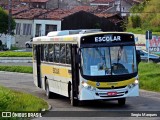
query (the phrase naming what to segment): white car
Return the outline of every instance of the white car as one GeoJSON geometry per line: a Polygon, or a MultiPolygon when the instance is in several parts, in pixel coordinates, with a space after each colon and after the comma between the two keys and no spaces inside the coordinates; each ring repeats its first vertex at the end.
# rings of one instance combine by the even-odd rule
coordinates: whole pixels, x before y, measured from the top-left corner
{"type": "Polygon", "coordinates": [[[26,49],[27,48],[31,48],[32,46],[32,40],[25,42],[26,49]]]}

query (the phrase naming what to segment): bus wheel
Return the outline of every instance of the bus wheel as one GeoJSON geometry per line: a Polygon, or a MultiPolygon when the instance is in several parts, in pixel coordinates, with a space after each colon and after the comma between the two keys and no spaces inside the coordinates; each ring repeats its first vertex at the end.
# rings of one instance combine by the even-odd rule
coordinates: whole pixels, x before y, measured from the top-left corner
{"type": "Polygon", "coordinates": [[[122,99],[118,99],[118,104],[121,106],[125,105],[126,99],[127,98],[120,98],[122,99]]]}
{"type": "Polygon", "coordinates": [[[45,86],[46,94],[46,95],[48,99],[53,98],[53,93],[51,91],[50,93],[48,81],[46,81],[46,85],[45,83],[46,87],[45,86]]]}
{"type": "MultiPolygon", "coordinates": [[[[74,99],[73,93],[74,94],[71,86],[71,90],[70,90],[70,101],[72,106],[78,106],[79,101],[77,99],[74,99]]],[[[72,85],[71,85],[72,86],[72,85]]]]}

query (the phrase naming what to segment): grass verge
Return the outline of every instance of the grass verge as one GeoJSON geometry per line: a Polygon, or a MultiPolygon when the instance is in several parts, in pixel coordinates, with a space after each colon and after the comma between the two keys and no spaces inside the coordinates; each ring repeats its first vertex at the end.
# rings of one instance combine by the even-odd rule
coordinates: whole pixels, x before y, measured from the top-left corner
{"type": "Polygon", "coordinates": [[[0,57],[32,57],[32,52],[16,52],[10,51],[6,51],[4,52],[0,52],[0,57]]]}
{"type": "MultiPolygon", "coordinates": [[[[139,28],[129,28],[128,27],[127,32],[133,32],[135,34],[146,34],[146,30],[139,28]]],[[[160,33],[160,32],[152,32],[153,35],[158,35],[159,37],[160,33]]]]}
{"type": "Polygon", "coordinates": [[[30,66],[0,66],[0,71],[5,71],[14,72],[27,73],[33,73],[33,68],[30,66]]]}
{"type": "Polygon", "coordinates": [[[145,63],[141,62],[139,65],[139,74],[140,84],[140,88],[143,89],[147,90],[152,91],[160,92],[160,83],[159,85],[160,81],[160,64],[152,63],[145,63]]]}
{"type": "MultiPolygon", "coordinates": [[[[32,112],[37,112],[42,110],[43,109],[47,109],[48,107],[48,106],[47,102],[46,102],[40,98],[34,96],[26,93],[22,93],[17,91],[11,90],[7,88],[0,86],[0,111],[4,112],[5,111],[16,111],[21,112],[25,111],[32,112]]],[[[18,120],[18,118],[7,118],[7,120],[14,120],[12,119],[18,120]]],[[[5,117],[4,120],[6,120],[5,117]]]]}

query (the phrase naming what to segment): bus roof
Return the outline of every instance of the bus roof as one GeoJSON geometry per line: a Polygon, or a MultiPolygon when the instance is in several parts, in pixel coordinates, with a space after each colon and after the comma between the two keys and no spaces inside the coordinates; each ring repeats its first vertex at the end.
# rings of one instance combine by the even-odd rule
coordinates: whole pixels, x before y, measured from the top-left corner
{"type": "Polygon", "coordinates": [[[78,41],[80,37],[81,38],[83,36],[95,35],[98,34],[96,35],[101,34],[112,34],[117,33],[128,34],[132,34],[134,33],[126,32],[103,32],[98,30],[100,29],[93,29],[89,30],[71,30],[57,31],[48,33],[47,36],[42,36],[33,38],[33,42],[48,41],[78,41]]]}

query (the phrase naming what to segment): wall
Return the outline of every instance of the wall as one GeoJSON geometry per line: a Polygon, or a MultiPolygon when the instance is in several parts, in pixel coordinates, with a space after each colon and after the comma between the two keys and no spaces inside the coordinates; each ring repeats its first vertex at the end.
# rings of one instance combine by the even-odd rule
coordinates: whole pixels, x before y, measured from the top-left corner
{"type": "Polygon", "coordinates": [[[49,0],[46,4],[47,9],[53,9],[58,7],[58,0],[49,0]]]}
{"type": "MultiPolygon", "coordinates": [[[[2,42],[2,44],[7,44],[7,35],[3,35],[5,34],[1,35],[0,33],[0,39],[2,42]]],[[[11,39],[11,44],[14,45],[15,43],[15,37],[13,35],[11,39]]]]}
{"type": "Polygon", "coordinates": [[[61,30],[61,21],[59,20],[36,20],[35,18],[33,28],[34,32],[33,30],[33,36],[35,36],[36,32],[35,34],[36,30],[36,24],[41,24],[41,36],[45,36],[45,31],[46,33],[45,28],[45,26],[48,24],[53,25],[57,25],[57,31],[61,30]]]}
{"type": "Polygon", "coordinates": [[[33,35],[34,28],[33,30],[34,26],[33,28],[33,20],[18,19],[15,19],[16,24],[17,23],[21,23],[21,26],[20,35],[16,35],[14,36],[15,38],[15,45],[18,47],[25,47],[25,43],[26,41],[30,41],[32,39],[33,35]],[[30,24],[32,24],[31,35],[23,35],[23,24],[27,24],[25,23],[30,24]]]}

